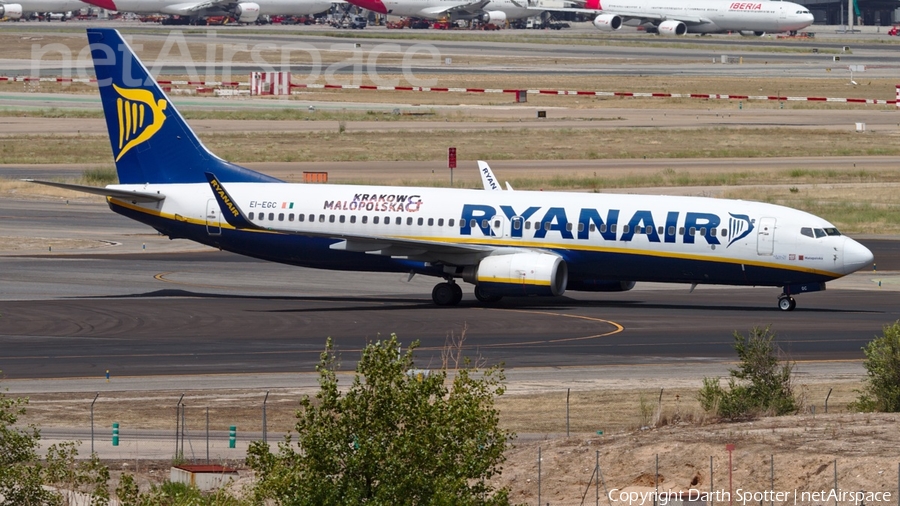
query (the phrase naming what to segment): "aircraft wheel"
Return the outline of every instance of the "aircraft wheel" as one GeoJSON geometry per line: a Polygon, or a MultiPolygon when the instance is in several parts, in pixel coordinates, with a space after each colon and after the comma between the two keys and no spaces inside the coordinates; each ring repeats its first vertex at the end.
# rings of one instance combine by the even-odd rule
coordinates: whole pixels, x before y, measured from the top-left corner
{"type": "Polygon", "coordinates": [[[435,286],[432,292],[432,299],[435,304],[441,306],[450,306],[458,304],[461,298],[461,290],[456,284],[446,283],[440,283],[435,286]],[[457,290],[459,290],[459,298],[457,298],[457,290]]]}
{"type": "Polygon", "coordinates": [[[454,283],[450,283],[453,290],[453,301],[451,305],[457,305],[462,300],[463,294],[462,288],[458,284],[454,283]]]}
{"type": "Polygon", "coordinates": [[[779,309],[783,311],[791,311],[795,309],[796,305],[796,301],[791,297],[787,296],[783,296],[779,298],[778,305],[779,309]]]}
{"type": "Polygon", "coordinates": [[[491,303],[496,302],[502,299],[502,296],[484,294],[480,287],[476,285],[474,290],[474,294],[477,300],[483,303],[491,303]]]}

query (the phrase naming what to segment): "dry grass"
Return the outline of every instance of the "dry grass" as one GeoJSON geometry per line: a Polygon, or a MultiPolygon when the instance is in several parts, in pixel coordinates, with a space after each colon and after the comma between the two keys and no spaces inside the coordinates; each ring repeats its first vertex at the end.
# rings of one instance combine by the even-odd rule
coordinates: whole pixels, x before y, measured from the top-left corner
{"type": "MultiPolygon", "coordinates": [[[[417,132],[404,131],[286,132],[274,137],[269,133],[252,132],[199,134],[205,144],[219,156],[237,163],[263,162],[439,160],[445,158],[447,146],[456,146],[461,158],[470,159],[505,160],[515,159],[556,160],[630,158],[686,158],[842,156],[900,155],[900,146],[886,134],[871,133],[863,137],[847,131],[789,129],[785,128],[733,128],[671,129],[654,131],[652,140],[644,143],[634,143],[634,135],[642,129],[614,128],[614,122],[597,122],[596,128],[533,129],[523,128],[476,130],[428,130],[426,123],[417,132]]],[[[65,136],[6,135],[0,149],[0,159],[9,164],[63,163],[70,164],[97,164],[109,162],[109,145],[106,135],[76,135],[65,136]]]]}

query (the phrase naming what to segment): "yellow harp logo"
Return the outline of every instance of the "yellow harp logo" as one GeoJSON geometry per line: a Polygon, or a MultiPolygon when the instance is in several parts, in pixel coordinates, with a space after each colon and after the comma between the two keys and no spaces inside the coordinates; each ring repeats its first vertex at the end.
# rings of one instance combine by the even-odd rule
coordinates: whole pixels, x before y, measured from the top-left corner
{"type": "Polygon", "coordinates": [[[120,96],[116,101],[119,128],[118,145],[119,151],[115,161],[118,162],[122,156],[135,146],[150,139],[162,126],[165,120],[164,111],[167,107],[167,101],[163,99],[155,100],[152,91],[141,89],[124,89],[113,84],[113,87],[120,96]],[[152,119],[148,118],[148,113],[152,115],[152,119]]]}

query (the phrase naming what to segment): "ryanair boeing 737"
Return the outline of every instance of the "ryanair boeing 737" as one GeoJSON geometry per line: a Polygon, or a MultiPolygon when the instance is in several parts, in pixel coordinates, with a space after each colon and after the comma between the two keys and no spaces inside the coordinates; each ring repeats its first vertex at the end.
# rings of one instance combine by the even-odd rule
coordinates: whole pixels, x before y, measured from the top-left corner
{"type": "Polygon", "coordinates": [[[771,204],[713,198],[369,186],[290,184],[219,159],[202,144],[116,29],[87,30],[120,184],[103,188],[57,183],[43,183],[106,196],[112,211],[149,225],[170,238],[184,238],[239,254],[292,265],[335,270],[403,272],[441,278],[431,295],[437,305],[456,305],[464,295],[458,281],[474,284],[474,296],[484,303],[506,296],[559,296],[568,291],[626,291],[640,281],[782,287],[777,307],[787,311],[795,308],[794,294],[824,290],[825,283],[872,264],[873,254],[825,220],[805,212],[771,204]]]}

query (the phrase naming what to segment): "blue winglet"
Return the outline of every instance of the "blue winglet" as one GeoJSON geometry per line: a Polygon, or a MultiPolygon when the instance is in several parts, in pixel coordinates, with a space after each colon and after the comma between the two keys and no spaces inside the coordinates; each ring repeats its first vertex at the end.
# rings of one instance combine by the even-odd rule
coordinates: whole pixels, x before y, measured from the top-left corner
{"type": "Polygon", "coordinates": [[[89,28],[87,34],[120,184],[204,183],[204,170],[214,170],[224,182],[282,182],[277,179],[228,162],[219,158],[206,148],[173,105],[150,73],[116,29],[89,28]]]}
{"type": "Polygon", "coordinates": [[[228,223],[237,229],[263,229],[252,223],[243,213],[213,173],[209,172],[205,172],[205,176],[208,181],[221,210],[222,215],[228,223]]]}

